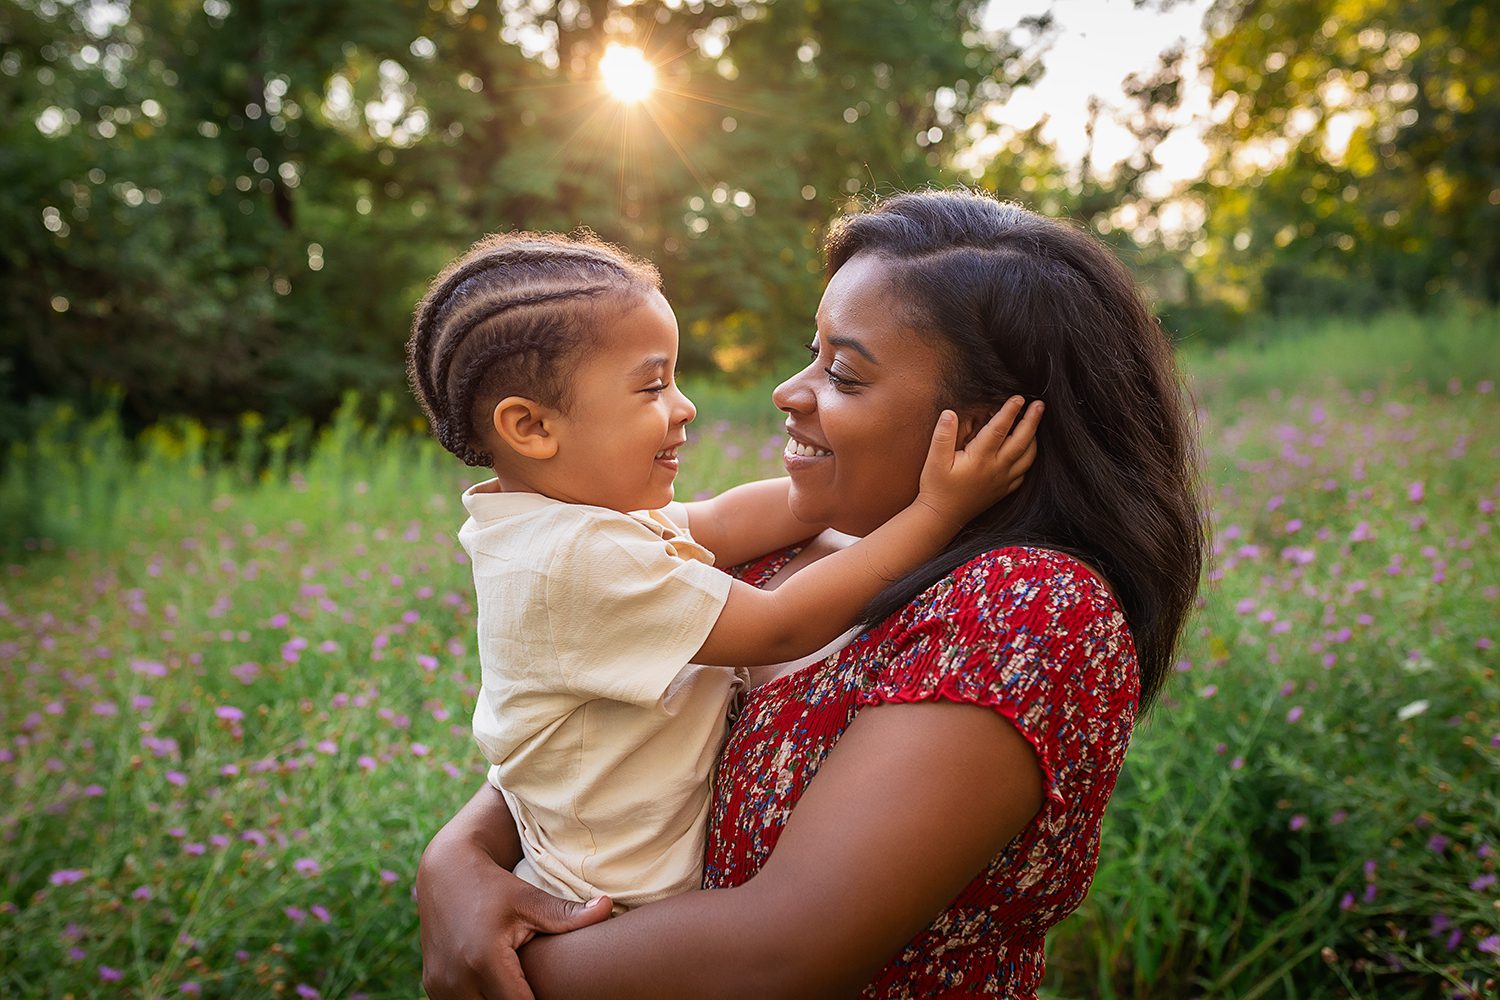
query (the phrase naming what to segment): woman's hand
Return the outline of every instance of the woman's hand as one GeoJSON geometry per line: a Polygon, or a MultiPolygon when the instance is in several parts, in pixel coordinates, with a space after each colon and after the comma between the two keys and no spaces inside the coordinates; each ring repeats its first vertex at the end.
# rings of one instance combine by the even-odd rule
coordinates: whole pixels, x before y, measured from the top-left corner
{"type": "Polygon", "coordinates": [[[560,934],[607,919],[613,908],[607,896],[585,903],[559,899],[523,881],[501,865],[507,859],[496,854],[516,854],[514,825],[499,793],[486,785],[430,842],[419,864],[416,883],[423,965],[423,986],[433,1000],[512,1000],[533,998],[515,952],[537,934],[560,934]],[[505,825],[496,837],[496,822],[503,817],[505,825]]]}
{"type": "Polygon", "coordinates": [[[1028,406],[1022,396],[1010,398],[962,448],[958,447],[959,421],[954,411],[944,409],[937,423],[921,475],[918,502],[923,503],[960,527],[1019,487],[1036,454],[1036,432],[1044,407],[1039,399],[1028,406]]]}

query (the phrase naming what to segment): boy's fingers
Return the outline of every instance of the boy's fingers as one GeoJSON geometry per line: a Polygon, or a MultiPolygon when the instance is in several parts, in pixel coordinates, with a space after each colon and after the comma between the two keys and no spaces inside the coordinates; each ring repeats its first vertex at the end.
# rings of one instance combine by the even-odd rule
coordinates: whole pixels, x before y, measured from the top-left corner
{"type": "Polygon", "coordinates": [[[1024,397],[1014,396],[1007,400],[974,436],[968,446],[976,451],[993,450],[1000,446],[1011,432],[1016,419],[1025,403],[1024,397]]]}
{"type": "Polygon", "coordinates": [[[1034,437],[1025,447],[1021,454],[1011,464],[1012,472],[1018,475],[1023,474],[1033,465],[1037,452],[1037,444],[1034,437]]]}
{"type": "Polygon", "coordinates": [[[956,447],[957,427],[957,417],[954,411],[945,408],[940,414],[932,435],[927,458],[927,465],[946,469],[951,467],[956,447]]]}
{"type": "Polygon", "coordinates": [[[1011,461],[1019,461],[1028,449],[1034,448],[1036,432],[1045,406],[1039,399],[1027,405],[1025,411],[1010,429],[1010,433],[1001,446],[1001,457],[1011,461]]]}

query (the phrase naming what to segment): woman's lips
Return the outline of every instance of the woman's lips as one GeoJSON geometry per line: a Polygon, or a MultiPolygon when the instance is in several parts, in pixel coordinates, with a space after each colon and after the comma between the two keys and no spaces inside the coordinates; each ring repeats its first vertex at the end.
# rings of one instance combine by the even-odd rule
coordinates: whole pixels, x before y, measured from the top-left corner
{"type": "Polygon", "coordinates": [[[789,474],[814,467],[834,456],[831,451],[812,445],[789,436],[788,440],[783,452],[783,463],[789,474]]]}
{"type": "Polygon", "coordinates": [[[784,449],[784,455],[811,458],[832,457],[832,452],[804,442],[789,436],[788,441],[784,449]]]}

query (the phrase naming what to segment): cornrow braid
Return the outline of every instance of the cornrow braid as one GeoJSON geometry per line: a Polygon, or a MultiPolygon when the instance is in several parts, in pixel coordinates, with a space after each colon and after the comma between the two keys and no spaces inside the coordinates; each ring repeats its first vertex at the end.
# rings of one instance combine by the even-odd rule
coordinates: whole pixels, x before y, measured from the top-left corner
{"type": "Polygon", "coordinates": [[[574,236],[524,232],[488,236],[446,267],[433,281],[415,311],[407,352],[408,378],[439,443],[470,466],[493,466],[495,456],[484,447],[491,409],[504,396],[521,395],[546,405],[565,409],[569,399],[562,378],[564,363],[592,340],[597,312],[607,299],[637,297],[660,287],[659,273],[649,264],[583,231],[574,236]]]}

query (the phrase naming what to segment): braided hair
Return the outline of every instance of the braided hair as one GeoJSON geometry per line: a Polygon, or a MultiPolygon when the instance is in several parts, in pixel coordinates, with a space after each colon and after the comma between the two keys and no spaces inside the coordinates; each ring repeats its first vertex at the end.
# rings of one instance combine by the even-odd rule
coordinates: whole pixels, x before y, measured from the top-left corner
{"type": "Polygon", "coordinates": [[[469,466],[493,466],[494,458],[486,444],[493,406],[508,395],[519,395],[565,411],[569,402],[564,376],[565,363],[594,341],[598,309],[607,302],[641,296],[660,288],[660,275],[650,263],[632,256],[583,230],[575,236],[522,232],[486,236],[448,266],[432,282],[415,311],[407,352],[408,378],[438,441],[469,466]]]}

